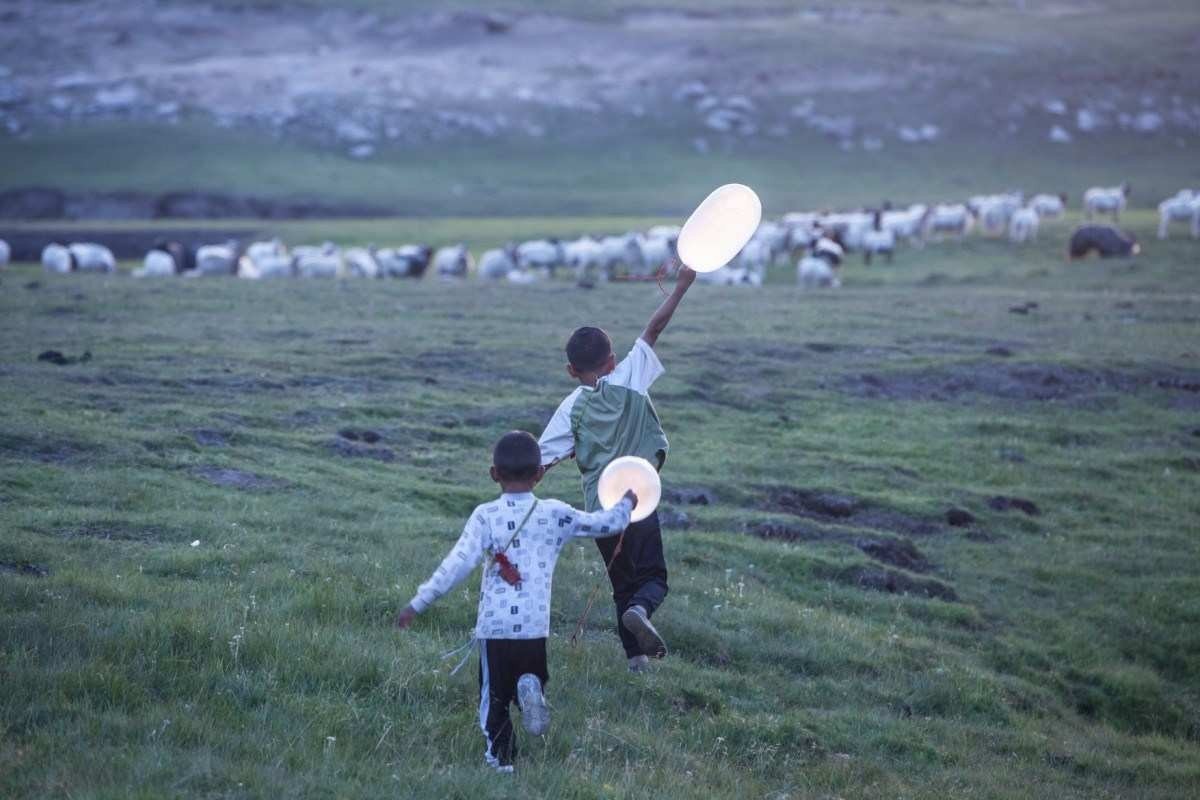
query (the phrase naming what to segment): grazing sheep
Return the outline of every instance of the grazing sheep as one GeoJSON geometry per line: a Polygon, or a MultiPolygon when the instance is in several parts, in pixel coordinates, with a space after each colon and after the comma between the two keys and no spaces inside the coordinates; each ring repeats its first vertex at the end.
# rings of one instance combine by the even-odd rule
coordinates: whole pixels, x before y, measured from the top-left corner
{"type": "Polygon", "coordinates": [[[343,255],[347,275],[353,277],[375,278],[380,276],[380,268],[375,256],[375,248],[371,246],[367,248],[358,247],[348,248],[343,255]]]}
{"type": "Polygon", "coordinates": [[[226,275],[235,275],[239,254],[239,249],[236,241],[231,240],[223,245],[204,245],[197,249],[195,259],[196,267],[188,275],[201,276],[226,275]]]}
{"type": "Polygon", "coordinates": [[[813,244],[808,254],[803,257],[797,266],[798,282],[801,288],[837,288],[841,286],[838,272],[845,250],[833,239],[821,235],[813,244]]]}
{"type": "Polygon", "coordinates": [[[85,272],[112,273],[116,272],[116,261],[112,252],[108,247],[94,243],[71,243],[69,247],[74,263],[76,271],[85,272]]]}
{"type": "Polygon", "coordinates": [[[971,230],[973,223],[973,217],[971,212],[965,204],[936,204],[925,221],[925,235],[954,233],[960,240],[971,230]]]}
{"type": "Polygon", "coordinates": [[[1002,194],[974,196],[968,201],[967,206],[973,212],[980,223],[981,229],[985,234],[996,236],[1002,235],[1008,227],[1011,216],[1023,205],[1023,195],[1020,191],[1002,194]]]}
{"type": "Polygon", "coordinates": [[[41,261],[44,271],[54,273],[67,273],[75,270],[75,264],[72,252],[65,246],[55,243],[51,243],[44,248],[41,255],[41,261]]]}
{"type": "Polygon", "coordinates": [[[904,210],[897,210],[891,209],[883,211],[880,223],[883,230],[890,231],[897,241],[906,241],[918,247],[924,246],[923,235],[926,220],[932,211],[926,204],[915,204],[904,210]]]}
{"type": "Polygon", "coordinates": [[[484,252],[478,261],[478,275],[481,279],[488,280],[504,279],[517,268],[514,245],[510,244],[502,248],[492,249],[484,252]]]}
{"type": "Polygon", "coordinates": [[[862,247],[864,258],[864,263],[869,266],[873,257],[878,254],[883,254],[889,264],[893,262],[896,239],[894,231],[883,226],[883,212],[875,212],[873,227],[865,232],[862,239],[862,247]]]}
{"type": "Polygon", "coordinates": [[[1086,225],[1076,229],[1070,240],[1068,254],[1070,260],[1084,258],[1094,252],[1102,258],[1134,256],[1140,252],[1140,247],[1132,234],[1126,234],[1111,226],[1101,225],[1086,225]]]}
{"type": "Polygon", "coordinates": [[[1039,215],[1032,206],[1026,206],[1016,210],[1012,215],[1009,221],[1009,239],[1015,243],[1024,243],[1037,238],[1039,223],[1039,215]]]}
{"type": "Polygon", "coordinates": [[[172,277],[178,273],[176,261],[170,253],[162,249],[150,249],[145,256],[142,267],[135,269],[132,273],[132,277],[136,278],[153,277],[172,277]]]}
{"type": "Polygon", "coordinates": [[[769,261],[772,264],[788,255],[791,229],[786,225],[779,222],[768,221],[760,224],[753,238],[764,243],[767,248],[769,261]]]}
{"type": "Polygon", "coordinates": [[[460,243],[456,245],[443,247],[436,252],[433,258],[433,263],[436,275],[444,279],[464,278],[474,269],[474,260],[465,244],[460,243]]]}
{"type": "Polygon", "coordinates": [[[397,248],[389,248],[377,250],[374,255],[379,265],[381,275],[387,277],[407,277],[417,279],[422,278],[432,260],[433,252],[431,247],[424,245],[407,245],[397,248]]]}
{"type": "Polygon", "coordinates": [[[279,257],[287,255],[287,250],[281,239],[275,238],[268,241],[251,243],[246,249],[244,255],[256,263],[272,257],[279,257]]]}
{"type": "Polygon", "coordinates": [[[238,261],[237,268],[237,277],[254,280],[291,277],[295,276],[295,259],[279,239],[269,241],[252,243],[238,261]]]}
{"type": "Polygon", "coordinates": [[[593,237],[585,236],[564,244],[564,255],[567,266],[575,271],[579,283],[583,285],[592,285],[604,266],[604,249],[600,242],[593,237]]]}
{"type": "Polygon", "coordinates": [[[1191,234],[1192,238],[1200,238],[1200,192],[1183,189],[1172,197],[1165,200],[1159,204],[1160,223],[1158,230],[1158,238],[1163,239],[1168,238],[1168,229],[1171,221],[1190,221],[1191,234]]]}
{"type": "Polygon", "coordinates": [[[551,238],[523,242],[516,246],[515,257],[519,270],[542,270],[552,278],[559,267],[565,266],[566,262],[563,245],[558,239],[551,238]]]}
{"type": "Polygon", "coordinates": [[[295,273],[300,277],[309,278],[335,278],[343,275],[345,265],[340,248],[332,242],[326,242],[319,246],[299,246],[293,249],[293,261],[295,273]]]}
{"type": "Polygon", "coordinates": [[[644,266],[642,251],[638,243],[638,235],[631,233],[617,236],[606,236],[600,240],[601,250],[601,269],[610,277],[618,270],[622,268],[629,274],[638,274],[643,270],[644,266]]]}
{"type": "Polygon", "coordinates": [[[1055,219],[1064,215],[1069,196],[1063,192],[1057,195],[1041,193],[1036,195],[1030,200],[1029,204],[1041,219],[1055,219]]]}
{"type": "Polygon", "coordinates": [[[11,249],[9,244],[4,240],[0,238],[0,268],[4,268],[9,264],[11,257],[11,249]]]}
{"type": "Polygon", "coordinates": [[[666,237],[654,237],[647,235],[641,235],[636,239],[640,250],[640,258],[644,271],[648,274],[655,274],[675,253],[675,246],[676,238],[666,237]]]}
{"type": "Polygon", "coordinates": [[[1114,223],[1119,221],[1119,213],[1125,209],[1131,186],[1126,182],[1116,187],[1091,187],[1083,194],[1083,204],[1086,217],[1090,221],[1096,213],[1112,213],[1114,223]]]}

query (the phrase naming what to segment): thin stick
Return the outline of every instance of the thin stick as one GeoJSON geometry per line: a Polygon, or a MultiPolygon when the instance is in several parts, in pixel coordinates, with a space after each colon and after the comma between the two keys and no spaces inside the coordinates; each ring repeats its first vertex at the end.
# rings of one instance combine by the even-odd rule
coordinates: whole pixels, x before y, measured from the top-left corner
{"type": "MultiPolygon", "coordinates": [[[[601,584],[600,580],[597,580],[590,594],[584,610],[577,622],[575,630],[570,639],[572,647],[578,647],[578,639],[582,631],[595,599],[596,595],[600,588],[601,584]]],[[[625,531],[620,534],[612,556],[606,565],[605,575],[608,575],[615,560],[620,553],[623,542],[625,531]]]]}

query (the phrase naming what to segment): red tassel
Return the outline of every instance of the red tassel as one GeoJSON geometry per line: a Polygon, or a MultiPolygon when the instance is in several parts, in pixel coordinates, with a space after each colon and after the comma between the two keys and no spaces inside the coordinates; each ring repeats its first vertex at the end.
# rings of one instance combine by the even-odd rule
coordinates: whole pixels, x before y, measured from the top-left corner
{"type": "Polygon", "coordinates": [[[494,560],[499,566],[499,575],[505,582],[515,587],[521,583],[522,579],[518,569],[511,562],[504,553],[498,553],[494,555],[494,560]]]}

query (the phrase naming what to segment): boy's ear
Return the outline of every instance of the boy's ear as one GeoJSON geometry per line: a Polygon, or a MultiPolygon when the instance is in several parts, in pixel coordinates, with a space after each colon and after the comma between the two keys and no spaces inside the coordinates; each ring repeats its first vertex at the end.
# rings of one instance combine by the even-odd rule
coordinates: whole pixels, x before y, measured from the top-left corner
{"type": "Polygon", "coordinates": [[[495,465],[490,466],[490,475],[493,481],[497,483],[501,483],[501,479],[498,471],[495,465]]]}
{"type": "Polygon", "coordinates": [[[615,357],[615,353],[610,352],[605,363],[605,375],[612,373],[615,369],[616,364],[615,357]]]}
{"type": "Polygon", "coordinates": [[[566,366],[566,369],[569,375],[574,379],[578,380],[580,377],[578,372],[572,364],[568,362],[566,366]]]}

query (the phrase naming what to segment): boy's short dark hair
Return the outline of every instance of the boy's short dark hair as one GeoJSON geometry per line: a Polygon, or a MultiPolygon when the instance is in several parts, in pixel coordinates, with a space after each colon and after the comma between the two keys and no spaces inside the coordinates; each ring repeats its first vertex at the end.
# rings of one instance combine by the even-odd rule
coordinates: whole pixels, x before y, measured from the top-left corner
{"type": "Polygon", "coordinates": [[[493,450],[493,464],[502,479],[509,481],[522,481],[534,478],[541,463],[541,451],[537,441],[530,433],[523,431],[511,431],[500,438],[493,450]]]}
{"type": "Polygon", "coordinates": [[[612,345],[610,337],[604,330],[595,327],[585,326],[575,330],[567,342],[566,351],[569,363],[578,371],[590,371],[601,367],[612,352],[612,345]]]}

